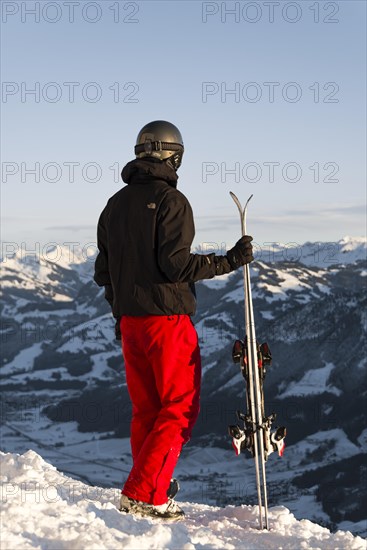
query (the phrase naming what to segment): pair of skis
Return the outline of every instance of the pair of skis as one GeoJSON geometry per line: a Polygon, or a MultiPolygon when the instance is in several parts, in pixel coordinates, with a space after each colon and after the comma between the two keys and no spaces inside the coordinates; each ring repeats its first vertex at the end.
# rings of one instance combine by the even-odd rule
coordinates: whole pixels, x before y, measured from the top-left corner
{"type": "MultiPolygon", "coordinates": [[[[260,529],[269,529],[268,515],[266,475],[265,463],[270,453],[276,450],[281,457],[284,450],[284,440],[287,431],[283,426],[272,432],[271,427],[275,417],[274,413],[267,417],[265,413],[263,383],[266,371],[266,366],[271,364],[271,354],[267,343],[257,344],[253,308],[249,264],[245,264],[243,270],[245,305],[246,337],[244,341],[238,340],[234,343],[233,354],[233,359],[236,363],[240,363],[242,374],[246,382],[246,392],[247,410],[246,414],[237,411],[238,420],[243,421],[243,429],[237,425],[229,426],[229,433],[232,437],[232,443],[237,455],[245,449],[251,452],[255,462],[256,483],[259,509],[259,517],[260,529]]],[[[246,217],[248,204],[253,195],[250,196],[243,209],[239,200],[233,192],[229,193],[236,204],[240,215],[242,235],[246,235],[246,217]]]]}

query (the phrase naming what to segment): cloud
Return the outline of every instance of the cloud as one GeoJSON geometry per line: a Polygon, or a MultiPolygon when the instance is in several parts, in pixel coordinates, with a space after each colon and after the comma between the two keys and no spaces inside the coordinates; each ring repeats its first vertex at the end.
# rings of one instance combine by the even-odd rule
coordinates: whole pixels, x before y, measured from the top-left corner
{"type": "MultiPolygon", "coordinates": [[[[275,234],[282,239],[286,238],[290,228],[298,235],[298,240],[302,237],[304,241],[311,240],[334,240],[341,237],[345,234],[362,234],[365,223],[365,211],[364,206],[359,204],[347,205],[329,204],[331,205],[318,205],[308,208],[302,207],[295,209],[273,210],[268,206],[269,210],[263,212],[259,215],[253,211],[249,214],[248,225],[249,232],[254,235],[259,235],[262,239],[267,234],[275,234]],[[335,235],[335,230],[340,231],[340,235],[335,235]]],[[[197,233],[208,239],[208,235],[223,235],[223,239],[234,242],[239,229],[240,223],[238,212],[234,210],[232,214],[220,214],[217,209],[213,214],[196,215],[194,219],[197,233]]],[[[74,224],[56,225],[46,227],[44,231],[62,234],[78,233],[85,232],[94,236],[96,232],[96,225],[86,224],[82,225],[74,224]]]]}
{"type": "Polygon", "coordinates": [[[239,222],[239,216],[236,211],[233,215],[217,215],[215,214],[211,215],[199,216],[194,216],[195,225],[202,230],[221,229],[227,229],[230,227],[234,227],[238,226],[239,222]]]}
{"type": "Polygon", "coordinates": [[[357,205],[343,206],[331,205],[330,207],[326,207],[318,209],[311,209],[313,208],[306,209],[288,210],[284,211],[282,215],[291,216],[316,217],[320,217],[320,215],[328,215],[343,216],[360,215],[364,216],[366,211],[364,205],[357,205]]]}
{"type": "MultiPolygon", "coordinates": [[[[357,223],[365,219],[365,209],[364,205],[351,205],[347,206],[332,205],[324,207],[306,208],[287,210],[278,210],[273,213],[266,213],[260,216],[255,214],[251,214],[251,226],[261,226],[270,224],[273,226],[282,226],[289,224],[305,227],[317,224],[320,228],[331,221],[344,220],[350,220],[351,223],[357,223]]],[[[239,225],[239,217],[236,212],[232,215],[208,215],[195,217],[197,228],[203,231],[215,229],[220,230],[225,230],[239,225]]]]}
{"type": "Polygon", "coordinates": [[[89,231],[91,230],[96,231],[96,225],[62,225],[58,226],[50,226],[45,228],[46,231],[82,231],[86,230],[89,231]]]}

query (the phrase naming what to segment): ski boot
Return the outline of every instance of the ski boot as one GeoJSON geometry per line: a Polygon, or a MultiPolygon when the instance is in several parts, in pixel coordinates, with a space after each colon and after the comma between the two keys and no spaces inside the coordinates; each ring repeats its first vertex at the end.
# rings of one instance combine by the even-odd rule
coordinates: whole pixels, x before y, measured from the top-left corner
{"type": "Polygon", "coordinates": [[[184,518],[185,514],[184,512],[173,499],[169,498],[167,502],[161,505],[154,505],[133,499],[121,493],[119,511],[138,515],[144,517],[158,518],[175,521],[179,520],[184,518]]]}

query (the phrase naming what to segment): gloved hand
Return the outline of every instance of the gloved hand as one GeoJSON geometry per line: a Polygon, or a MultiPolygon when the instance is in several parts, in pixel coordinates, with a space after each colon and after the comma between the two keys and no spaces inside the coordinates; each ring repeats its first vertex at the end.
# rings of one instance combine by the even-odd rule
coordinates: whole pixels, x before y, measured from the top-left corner
{"type": "Polygon", "coordinates": [[[254,239],[250,236],[246,235],[237,241],[234,247],[227,252],[226,256],[229,263],[233,271],[234,270],[246,264],[250,263],[254,259],[253,254],[253,250],[251,242],[254,239]]]}

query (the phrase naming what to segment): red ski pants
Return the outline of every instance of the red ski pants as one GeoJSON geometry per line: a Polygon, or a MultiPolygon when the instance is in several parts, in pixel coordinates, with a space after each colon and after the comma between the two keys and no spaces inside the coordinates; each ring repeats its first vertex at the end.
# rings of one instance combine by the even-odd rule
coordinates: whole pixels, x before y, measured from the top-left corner
{"type": "Polygon", "coordinates": [[[133,499],[156,505],[167,503],[167,490],[183,445],[188,441],[199,412],[199,406],[201,375],[201,364],[197,333],[188,315],[165,316],[122,317],[120,325],[122,337],[122,347],[125,363],[127,385],[132,404],[131,443],[133,466],[122,492],[133,499]]]}

